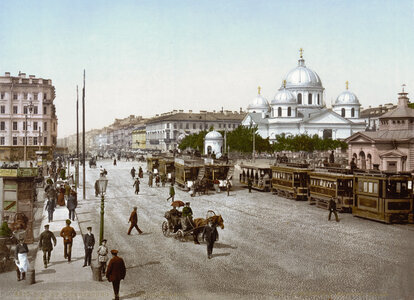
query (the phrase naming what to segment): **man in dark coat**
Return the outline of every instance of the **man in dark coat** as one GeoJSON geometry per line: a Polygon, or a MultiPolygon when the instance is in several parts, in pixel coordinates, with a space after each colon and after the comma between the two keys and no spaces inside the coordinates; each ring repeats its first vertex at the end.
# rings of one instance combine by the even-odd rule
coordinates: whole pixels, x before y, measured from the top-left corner
{"type": "Polygon", "coordinates": [[[138,174],[139,178],[143,178],[143,170],[141,166],[139,168],[139,173],[138,174]]]}
{"type": "Polygon", "coordinates": [[[134,167],[133,166],[130,172],[131,175],[134,180],[135,176],[136,171],[134,167]]]}
{"type": "Polygon", "coordinates": [[[216,226],[215,227],[211,221],[210,222],[209,220],[208,225],[205,226],[202,234],[202,238],[206,240],[207,244],[207,254],[209,259],[211,259],[212,255],[213,248],[218,234],[216,226]]]}
{"type": "Polygon", "coordinates": [[[169,198],[168,196],[167,201],[170,199],[172,199],[172,203],[174,201],[175,193],[174,185],[172,182],[169,190],[169,198]]]}
{"type": "Polygon", "coordinates": [[[64,256],[65,260],[67,258],[69,263],[71,260],[71,254],[73,239],[76,235],[76,232],[73,227],[70,226],[71,222],[71,220],[67,219],[66,222],[66,226],[61,230],[60,235],[63,239],[64,243],[64,256]]]}
{"type": "Polygon", "coordinates": [[[119,300],[120,281],[124,279],[126,274],[126,269],[125,264],[122,258],[117,256],[118,252],[117,250],[111,250],[111,254],[113,255],[112,259],[109,261],[106,273],[106,276],[109,282],[112,282],[114,292],[115,296],[115,300],[119,300]]]}
{"type": "Polygon", "coordinates": [[[331,153],[329,157],[329,163],[334,163],[335,161],[334,151],[331,151],[331,153]]]}
{"type": "Polygon", "coordinates": [[[330,221],[332,213],[334,213],[336,221],[337,222],[339,222],[339,220],[337,212],[336,203],[332,197],[329,201],[329,215],[328,220],[330,221]]]}
{"type": "Polygon", "coordinates": [[[139,188],[140,182],[138,177],[137,177],[133,185],[134,188],[135,186],[135,194],[139,195],[138,194],[140,190],[139,188]]]}
{"type": "Polygon", "coordinates": [[[251,193],[252,185],[252,180],[249,176],[248,181],[248,187],[249,193],[251,193]]]}
{"type": "Polygon", "coordinates": [[[92,233],[92,227],[88,226],[90,227],[87,227],[87,232],[84,237],[84,238],[85,258],[83,267],[87,266],[88,264],[90,267],[91,263],[92,253],[95,243],[95,239],[93,234],[92,233]]]}
{"type": "Polygon", "coordinates": [[[56,248],[56,242],[57,244],[56,238],[53,232],[49,231],[49,226],[47,223],[44,227],[45,230],[42,232],[39,238],[39,247],[43,252],[43,257],[44,267],[47,268],[47,264],[50,262],[51,252],[53,249],[52,240],[54,245],[56,248]]]}
{"type": "Polygon", "coordinates": [[[48,221],[49,223],[53,221],[53,212],[54,214],[56,204],[54,199],[52,198],[50,199],[48,199],[46,205],[45,210],[49,211],[48,212],[48,221]]]}
{"type": "Polygon", "coordinates": [[[129,236],[133,228],[136,228],[140,235],[141,234],[143,233],[140,229],[137,224],[138,220],[137,211],[137,207],[134,207],[129,219],[128,224],[129,222],[131,223],[130,227],[128,231],[128,234],[129,236]]]}
{"type": "Polygon", "coordinates": [[[77,195],[75,191],[72,191],[71,194],[68,199],[67,203],[67,207],[69,211],[69,220],[70,218],[73,222],[75,219],[75,210],[77,206],[77,195]]]}

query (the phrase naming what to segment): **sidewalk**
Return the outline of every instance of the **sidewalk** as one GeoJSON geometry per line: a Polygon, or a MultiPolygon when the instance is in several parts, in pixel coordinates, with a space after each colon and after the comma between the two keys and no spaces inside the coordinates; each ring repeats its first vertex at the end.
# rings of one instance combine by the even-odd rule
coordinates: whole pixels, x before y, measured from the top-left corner
{"type": "MultiPolygon", "coordinates": [[[[46,202],[40,197],[44,192],[39,192],[39,207],[43,212],[39,233],[35,238],[34,248],[37,247],[39,234],[44,230],[44,225],[49,224],[49,228],[54,234],[57,240],[57,244],[52,251],[50,261],[47,268],[44,268],[43,259],[43,251],[38,250],[35,256],[35,261],[30,264],[35,270],[36,283],[32,285],[28,285],[26,281],[17,282],[15,272],[9,272],[2,277],[2,281],[0,292],[0,298],[5,299],[98,299],[112,299],[113,295],[112,286],[109,282],[105,281],[99,282],[92,280],[92,272],[91,267],[83,267],[84,259],[84,250],[82,234],[77,217],[71,224],[77,234],[73,241],[72,250],[72,258],[70,264],[64,257],[63,239],[60,235],[60,231],[66,224],[66,220],[68,217],[68,211],[66,207],[56,207],[53,217],[53,221],[48,223],[47,211],[44,210],[46,202]]],[[[95,232],[96,241],[94,252],[96,251],[98,246],[98,239],[95,232]]],[[[93,262],[96,257],[96,253],[93,253],[93,262]]],[[[81,204],[84,200],[80,199],[77,203],[81,204]]]]}

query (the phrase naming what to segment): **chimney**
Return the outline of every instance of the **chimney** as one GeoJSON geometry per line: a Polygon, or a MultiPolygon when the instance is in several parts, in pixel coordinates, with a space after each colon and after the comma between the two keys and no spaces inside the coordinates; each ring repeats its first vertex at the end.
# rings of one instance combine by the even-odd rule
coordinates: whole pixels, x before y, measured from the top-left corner
{"type": "Polygon", "coordinates": [[[240,113],[244,112],[243,111],[241,106],[240,109],[240,113]]]}
{"type": "Polygon", "coordinates": [[[5,76],[7,77],[10,77],[10,72],[5,72],[5,76]]]}
{"type": "Polygon", "coordinates": [[[35,75],[29,75],[29,78],[35,78],[35,75]]]}
{"type": "Polygon", "coordinates": [[[22,78],[26,78],[26,73],[19,73],[19,76],[22,78]]]}
{"type": "Polygon", "coordinates": [[[185,112],[183,110],[179,110],[180,114],[181,113],[185,112]]]}

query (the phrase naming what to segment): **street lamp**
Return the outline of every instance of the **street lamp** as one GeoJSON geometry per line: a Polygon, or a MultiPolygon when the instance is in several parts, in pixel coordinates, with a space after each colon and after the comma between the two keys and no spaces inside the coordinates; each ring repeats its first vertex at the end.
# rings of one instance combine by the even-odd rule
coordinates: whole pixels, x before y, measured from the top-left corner
{"type": "Polygon", "coordinates": [[[104,194],[106,193],[107,183],[108,185],[108,180],[105,175],[103,175],[97,180],[98,182],[98,186],[99,192],[101,195],[101,212],[100,229],[99,244],[101,244],[103,239],[104,231],[104,194]]]}
{"type": "Polygon", "coordinates": [[[253,122],[251,119],[250,124],[251,129],[252,127],[252,132],[253,138],[252,136],[253,142],[253,146],[252,157],[252,161],[255,162],[255,131],[253,127],[253,122]]]}
{"type": "Polygon", "coordinates": [[[28,118],[28,111],[30,115],[31,113],[32,115],[33,108],[33,104],[31,99],[30,98],[29,104],[26,109],[25,114],[25,130],[24,147],[24,164],[26,168],[27,166],[27,136],[28,118]]]}

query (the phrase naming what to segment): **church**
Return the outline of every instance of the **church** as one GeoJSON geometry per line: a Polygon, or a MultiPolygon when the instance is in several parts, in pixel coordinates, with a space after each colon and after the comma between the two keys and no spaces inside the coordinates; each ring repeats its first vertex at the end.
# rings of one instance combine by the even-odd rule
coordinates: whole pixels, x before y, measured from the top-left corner
{"type": "Polygon", "coordinates": [[[271,143],[275,142],[277,135],[284,133],[287,135],[307,134],[311,136],[317,134],[320,138],[345,139],[357,132],[364,131],[366,127],[364,120],[360,118],[360,109],[361,105],[356,95],[348,89],[348,82],[346,82],[346,90],[340,94],[332,105],[332,109],[327,108],[324,99],[324,88],[321,80],[316,72],[306,67],[302,49],[300,49],[300,56],[297,67],[286,74],[281,87],[270,102],[263,97],[260,93],[260,86],[258,89],[258,94],[248,106],[247,111],[248,113],[241,123],[245,126],[257,126],[259,134],[264,138],[269,138],[271,143]]]}

